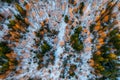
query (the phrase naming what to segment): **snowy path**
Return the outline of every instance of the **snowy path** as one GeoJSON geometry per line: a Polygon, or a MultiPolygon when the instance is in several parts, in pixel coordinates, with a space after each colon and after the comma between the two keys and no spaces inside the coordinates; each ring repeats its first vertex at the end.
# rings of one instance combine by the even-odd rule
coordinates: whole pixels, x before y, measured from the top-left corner
{"type": "Polygon", "coordinates": [[[56,78],[55,78],[54,74],[53,77],[58,80],[60,75],[61,69],[58,69],[62,66],[59,66],[59,63],[61,63],[60,59],[60,55],[63,54],[64,50],[64,47],[60,45],[61,41],[63,44],[64,42],[65,37],[64,39],[65,35],[65,29],[67,25],[64,21],[65,14],[66,16],[68,12],[68,5],[67,3],[66,8],[64,14],[64,16],[61,21],[59,31],[58,38],[58,42],[57,47],[55,53],[55,63],[54,68],[58,70],[55,71],[55,73],[59,73],[60,74],[56,75],[56,78]]]}
{"type": "MultiPolygon", "coordinates": [[[[64,16],[61,21],[59,31],[58,38],[58,42],[57,49],[55,53],[56,59],[55,64],[58,64],[59,58],[61,53],[62,55],[63,52],[64,47],[63,47],[59,44],[62,42],[64,42],[65,30],[65,29],[67,25],[64,21],[64,16]]],[[[68,11],[68,4],[66,7],[66,10],[64,15],[66,15],[68,11]]]]}
{"type": "Polygon", "coordinates": [[[87,31],[87,33],[85,33],[86,39],[84,41],[84,50],[81,55],[81,60],[82,58],[83,64],[81,66],[82,71],[83,75],[80,76],[80,80],[86,80],[89,78],[86,76],[93,77],[93,75],[91,75],[90,70],[92,69],[87,62],[88,62],[92,55],[91,50],[92,47],[90,46],[92,46],[90,33],[89,29],[90,23],[89,21],[95,18],[93,17],[95,16],[91,16],[87,15],[91,13],[90,12],[92,9],[91,10],[92,0],[89,1],[91,1],[88,6],[87,5],[85,12],[84,10],[84,15],[82,17],[82,24],[80,25],[85,26],[85,28],[87,31]]]}

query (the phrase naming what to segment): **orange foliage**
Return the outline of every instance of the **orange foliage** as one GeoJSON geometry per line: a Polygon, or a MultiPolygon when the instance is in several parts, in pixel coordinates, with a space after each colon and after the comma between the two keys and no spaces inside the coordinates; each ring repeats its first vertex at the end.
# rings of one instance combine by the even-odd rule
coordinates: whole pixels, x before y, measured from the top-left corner
{"type": "Polygon", "coordinates": [[[12,27],[16,30],[19,30],[23,32],[25,32],[25,29],[18,23],[16,23],[15,26],[12,27]]]}
{"type": "Polygon", "coordinates": [[[108,35],[104,32],[100,32],[102,33],[99,33],[102,39],[103,38],[104,38],[108,35]]]}
{"type": "Polygon", "coordinates": [[[45,24],[44,23],[44,22],[42,22],[40,23],[43,28],[45,24]]]}
{"type": "Polygon", "coordinates": [[[30,10],[30,4],[28,2],[25,7],[27,9],[25,10],[30,10]]]}
{"type": "Polygon", "coordinates": [[[47,17],[45,20],[45,23],[48,23],[49,21],[49,19],[47,17]]]}
{"type": "Polygon", "coordinates": [[[102,9],[101,14],[104,14],[106,10],[103,10],[102,9]]]}
{"type": "Polygon", "coordinates": [[[98,51],[94,54],[99,55],[101,55],[101,53],[102,52],[98,51]]]}
{"type": "Polygon", "coordinates": [[[11,53],[5,55],[9,58],[13,58],[11,59],[16,58],[17,55],[15,53],[11,52],[11,53]]]}
{"type": "Polygon", "coordinates": [[[78,8],[74,8],[73,11],[75,13],[79,12],[78,11],[78,8]]]}
{"type": "Polygon", "coordinates": [[[28,25],[29,21],[28,18],[23,18],[25,19],[25,23],[27,23],[28,25]]]}
{"type": "Polygon", "coordinates": [[[100,16],[96,16],[95,22],[96,21],[101,18],[100,17],[100,16]]]}
{"type": "Polygon", "coordinates": [[[18,74],[20,74],[24,71],[22,70],[17,70],[16,73],[18,74]]]}
{"type": "Polygon", "coordinates": [[[89,65],[93,67],[95,64],[94,65],[94,60],[92,59],[89,60],[89,65]]]}
{"type": "Polygon", "coordinates": [[[74,14],[73,16],[73,9],[71,8],[69,8],[69,13],[71,18],[73,18],[74,14]]]}
{"type": "Polygon", "coordinates": [[[5,78],[7,76],[4,74],[2,75],[0,75],[0,78],[1,80],[5,78]]]}
{"type": "Polygon", "coordinates": [[[10,71],[11,70],[15,68],[15,66],[11,65],[13,66],[9,66],[10,71]]]}
{"type": "Polygon", "coordinates": [[[100,43],[104,41],[103,38],[99,38],[98,40],[100,43]]]}
{"type": "Polygon", "coordinates": [[[119,21],[118,20],[114,20],[113,23],[114,25],[118,24],[119,21]]]}
{"type": "Polygon", "coordinates": [[[41,31],[40,34],[43,35],[44,35],[44,31],[41,31]]]}
{"type": "Polygon", "coordinates": [[[103,20],[103,22],[107,22],[109,19],[109,15],[106,15],[103,20]]]}
{"type": "Polygon", "coordinates": [[[87,32],[89,31],[86,29],[83,30],[85,34],[87,32]]]}
{"type": "Polygon", "coordinates": [[[102,45],[105,43],[103,42],[99,43],[102,45]]]}
{"type": "Polygon", "coordinates": [[[100,26],[95,26],[94,30],[95,29],[97,32],[100,28],[100,26]]]}
{"type": "Polygon", "coordinates": [[[63,46],[65,44],[64,41],[60,41],[60,46],[63,46]]]}
{"type": "Polygon", "coordinates": [[[101,24],[99,20],[96,24],[98,26],[102,25],[101,24]]]}
{"type": "Polygon", "coordinates": [[[114,13],[113,13],[111,17],[114,18],[116,17],[118,13],[116,12],[114,13]]]}
{"type": "Polygon", "coordinates": [[[99,49],[102,47],[100,45],[96,45],[96,48],[99,49]]]}

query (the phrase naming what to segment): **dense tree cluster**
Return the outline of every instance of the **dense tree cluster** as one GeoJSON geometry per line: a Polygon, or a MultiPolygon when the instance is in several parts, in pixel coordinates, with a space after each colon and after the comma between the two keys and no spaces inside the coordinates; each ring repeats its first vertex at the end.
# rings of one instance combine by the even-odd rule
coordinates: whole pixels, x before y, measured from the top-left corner
{"type": "Polygon", "coordinates": [[[26,31],[27,33],[27,28],[29,25],[29,23],[26,17],[26,10],[21,7],[18,3],[15,4],[17,11],[18,9],[19,14],[14,14],[14,19],[9,19],[9,24],[7,24],[9,29],[8,34],[4,36],[4,39],[7,39],[8,41],[8,39],[12,41],[18,42],[21,37],[22,39],[22,34],[23,36],[26,31]]]}
{"type": "Polygon", "coordinates": [[[55,30],[51,30],[49,27],[48,20],[46,19],[40,23],[41,25],[40,29],[36,32],[35,33],[37,38],[35,40],[36,45],[38,48],[37,52],[38,64],[38,69],[41,69],[43,67],[47,67],[49,63],[50,64],[54,64],[55,57],[54,52],[53,48],[52,50],[53,47],[49,44],[47,40],[45,40],[45,37],[53,37],[53,38],[59,33],[55,30]],[[46,58],[48,59],[44,59],[44,56],[48,57],[46,58]]]}
{"type": "Polygon", "coordinates": [[[97,19],[96,23],[91,25],[90,28],[91,28],[91,32],[92,32],[94,36],[93,41],[94,44],[96,44],[96,47],[93,47],[97,49],[96,50],[92,52],[94,53],[93,56],[92,61],[93,59],[94,63],[92,66],[94,67],[95,71],[96,74],[98,75],[102,75],[102,77],[97,79],[102,80],[108,79],[111,80],[116,80],[120,73],[119,66],[120,68],[120,63],[118,63],[118,56],[120,56],[120,35],[119,28],[115,28],[114,25],[115,27],[114,21],[112,22],[111,23],[110,19],[114,19],[114,17],[112,17],[112,11],[114,7],[117,2],[115,3],[112,2],[112,1],[107,4],[107,9],[103,12],[101,12],[101,17],[98,19],[97,19]]]}
{"type": "MultiPolygon", "coordinates": [[[[4,2],[6,2],[10,3],[9,5],[13,3],[14,1],[15,5],[15,6],[17,10],[19,13],[20,14],[14,14],[14,12],[11,16],[13,15],[13,17],[11,17],[8,19],[9,21],[8,25],[7,23],[8,29],[9,27],[8,34],[4,36],[3,35],[3,39],[7,41],[5,42],[0,42],[0,76],[4,76],[4,77],[8,75],[11,71],[15,70],[20,61],[17,60],[17,56],[18,57],[16,53],[14,53],[14,50],[12,48],[16,46],[13,46],[14,43],[19,41],[20,38],[22,38],[22,34],[24,34],[26,32],[27,28],[29,25],[29,23],[27,21],[26,14],[26,10],[21,7],[22,6],[18,4],[18,0],[3,0],[5,1],[1,0],[4,2]],[[10,47],[7,45],[11,45],[10,47]]],[[[3,15],[5,15],[4,13],[3,15]]],[[[12,11],[11,12],[12,14],[12,11]]]]}
{"type": "Polygon", "coordinates": [[[7,53],[10,53],[11,49],[9,48],[5,42],[1,42],[0,45],[0,67],[1,65],[0,70],[0,74],[6,73],[4,72],[7,71],[9,67],[8,58],[6,56],[7,53]]]}
{"type": "Polygon", "coordinates": [[[8,46],[7,42],[0,42],[0,75],[3,74],[5,74],[6,71],[15,69],[14,65],[15,67],[18,63],[18,62],[15,57],[13,57],[11,56],[15,53],[13,53],[11,48],[8,46]]]}
{"type": "Polygon", "coordinates": [[[83,43],[81,39],[80,40],[81,36],[80,35],[82,31],[82,27],[80,26],[81,27],[77,27],[74,32],[75,33],[71,35],[70,41],[72,45],[73,49],[76,49],[74,50],[79,51],[83,49],[83,43]]]}

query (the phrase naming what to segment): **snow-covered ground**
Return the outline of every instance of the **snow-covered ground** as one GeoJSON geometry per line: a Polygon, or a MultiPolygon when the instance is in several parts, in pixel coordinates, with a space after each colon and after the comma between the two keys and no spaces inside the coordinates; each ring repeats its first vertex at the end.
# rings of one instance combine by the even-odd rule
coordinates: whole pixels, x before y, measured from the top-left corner
{"type": "MultiPolygon", "coordinates": [[[[28,28],[28,32],[25,33],[24,38],[20,39],[20,41],[18,42],[14,42],[16,45],[15,49],[14,47],[14,51],[18,56],[17,60],[21,60],[21,62],[19,66],[18,66],[16,70],[21,72],[19,74],[13,73],[9,74],[5,80],[27,80],[30,78],[34,78],[34,80],[78,80],[86,80],[90,79],[94,80],[95,75],[91,74],[91,72],[93,69],[93,68],[89,66],[88,62],[92,56],[92,46],[93,44],[91,43],[92,35],[89,28],[90,24],[95,21],[95,16],[99,15],[99,11],[96,13],[100,8],[101,5],[106,3],[109,0],[74,0],[78,3],[77,4],[83,1],[85,4],[84,15],[78,17],[81,19],[77,19],[74,14],[72,16],[74,17],[68,17],[71,19],[75,20],[76,22],[74,22],[70,26],[70,24],[64,22],[65,15],[67,15],[71,16],[70,10],[74,11],[72,10],[75,8],[68,3],[69,0],[25,0],[25,1],[29,3],[29,9],[27,15],[27,19],[28,19],[30,24],[28,28]],[[52,39],[52,37],[48,37],[46,38],[48,42],[53,45],[53,48],[51,48],[55,50],[54,56],[55,54],[55,61],[54,65],[49,64],[47,68],[45,67],[44,67],[39,70],[37,69],[38,65],[37,60],[36,58],[33,58],[37,55],[33,52],[30,51],[32,50],[36,50],[38,49],[34,47],[36,37],[35,32],[39,30],[41,27],[40,23],[48,18],[48,20],[49,26],[51,30],[57,30],[58,32],[55,39],[52,39]],[[83,42],[84,46],[84,49],[80,52],[75,52],[71,49],[70,48],[67,52],[65,48],[65,47],[72,46],[70,45],[71,44],[65,45],[66,41],[67,40],[65,40],[67,36],[64,34],[67,32],[66,29],[68,27],[70,29],[72,25],[73,26],[76,27],[74,26],[79,25],[83,27],[83,31],[87,31],[82,33],[85,38],[83,42]],[[63,59],[67,56],[72,55],[70,54],[75,55],[75,57],[72,56],[73,59],[68,60],[69,63],[67,68],[69,69],[70,65],[69,67],[70,64],[75,64],[78,66],[75,72],[78,77],[78,78],[73,77],[73,79],[72,78],[70,79],[66,77],[65,79],[59,77],[64,67],[63,66],[63,59]],[[74,59],[78,58],[79,56],[81,60],[81,61],[77,63],[74,63],[74,59]],[[76,23],[78,21],[82,21],[80,22],[82,23],[77,25],[76,23]],[[52,43],[52,41],[55,42],[57,43],[52,43]],[[48,72],[51,71],[51,73],[48,72]]],[[[1,31],[0,32],[0,41],[4,40],[1,38],[6,34],[8,29],[6,25],[4,25],[5,28],[1,31]]],[[[5,4],[3,7],[12,11],[16,14],[18,13],[15,9],[14,7],[5,4]]],[[[24,0],[20,0],[20,4],[23,5],[23,2],[24,0]]],[[[68,76],[67,71],[68,70],[64,70],[66,71],[66,76],[68,76]]],[[[5,20],[5,24],[6,23],[9,21],[5,20]]],[[[0,4],[0,7],[2,7],[2,4],[0,4]]],[[[1,8],[0,11],[4,9],[2,8],[1,8]]],[[[69,30],[70,31],[72,32],[74,30],[69,30]]],[[[119,20],[120,20],[119,16],[118,19],[119,20]]],[[[12,13],[8,13],[11,14],[13,14],[12,13]]]]}

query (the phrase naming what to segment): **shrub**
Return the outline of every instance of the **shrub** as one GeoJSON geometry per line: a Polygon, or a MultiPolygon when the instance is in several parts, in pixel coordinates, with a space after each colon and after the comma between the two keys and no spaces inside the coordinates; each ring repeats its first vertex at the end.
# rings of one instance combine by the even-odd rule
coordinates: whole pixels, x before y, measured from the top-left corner
{"type": "Polygon", "coordinates": [[[111,38],[110,38],[109,42],[113,43],[114,47],[119,50],[120,48],[120,34],[116,34],[118,35],[115,35],[111,38]]]}
{"type": "Polygon", "coordinates": [[[69,19],[67,15],[65,15],[64,22],[68,23],[69,19]]]}
{"type": "Polygon", "coordinates": [[[17,9],[22,16],[26,16],[26,10],[21,7],[17,2],[15,5],[17,9]]]}
{"type": "Polygon", "coordinates": [[[0,54],[4,54],[12,52],[10,51],[12,50],[8,47],[6,42],[0,42],[0,54]]]}
{"type": "Polygon", "coordinates": [[[0,74],[2,74],[6,72],[9,68],[9,62],[8,64],[9,59],[7,58],[5,54],[7,54],[11,52],[11,49],[8,47],[6,42],[0,42],[0,66],[3,66],[1,67],[0,68],[0,74]]]}
{"type": "Polygon", "coordinates": [[[10,65],[9,64],[9,63],[13,64],[11,65],[14,66],[18,65],[18,60],[17,62],[16,58],[14,58],[11,60],[10,61],[10,57],[6,56],[9,55],[11,53],[12,49],[9,47],[8,47],[6,42],[0,42],[0,67],[1,65],[0,70],[0,74],[4,74],[7,70],[9,70],[10,65]]]}
{"type": "Polygon", "coordinates": [[[75,72],[74,72],[77,67],[75,67],[77,66],[73,64],[70,66],[69,73],[70,76],[74,76],[75,74],[75,72]]]}
{"type": "Polygon", "coordinates": [[[115,29],[111,31],[110,32],[110,37],[112,37],[116,35],[117,32],[118,34],[119,30],[117,27],[116,29],[115,29]]]}
{"type": "Polygon", "coordinates": [[[16,23],[15,20],[10,20],[8,26],[10,29],[13,25],[14,27],[16,23]]]}
{"type": "Polygon", "coordinates": [[[79,34],[82,30],[82,27],[80,25],[79,27],[75,29],[75,33],[79,34]]]}
{"type": "Polygon", "coordinates": [[[50,50],[51,48],[51,47],[45,40],[41,46],[41,50],[42,54],[44,54],[50,50]]]}
{"type": "Polygon", "coordinates": [[[69,3],[75,6],[76,5],[76,1],[74,0],[69,0],[69,3]]]}
{"type": "Polygon", "coordinates": [[[93,32],[94,30],[95,24],[91,24],[90,27],[90,32],[93,32]]]}
{"type": "Polygon", "coordinates": [[[81,2],[79,6],[79,12],[82,16],[83,14],[83,8],[85,7],[84,2],[81,2]]]}
{"type": "Polygon", "coordinates": [[[3,66],[0,68],[0,74],[4,74],[9,68],[9,63],[7,62],[1,65],[3,66]]]}

